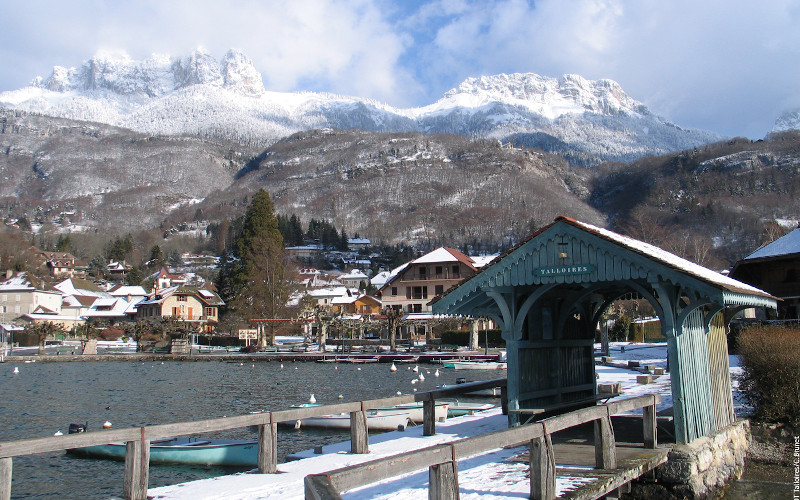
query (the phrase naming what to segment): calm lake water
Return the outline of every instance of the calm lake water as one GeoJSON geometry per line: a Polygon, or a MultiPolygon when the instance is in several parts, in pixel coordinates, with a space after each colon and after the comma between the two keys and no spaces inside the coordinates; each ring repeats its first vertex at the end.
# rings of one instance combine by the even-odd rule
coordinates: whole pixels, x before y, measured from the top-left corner
{"type": "MultiPolygon", "coordinates": [[[[59,429],[66,434],[70,423],[88,423],[90,430],[100,430],[104,421],[111,421],[115,428],[160,424],[246,414],[250,412],[285,409],[292,404],[307,402],[312,392],[319,403],[328,404],[392,396],[398,391],[410,393],[416,388],[421,391],[452,383],[459,377],[478,380],[505,376],[504,372],[495,373],[443,370],[440,365],[418,365],[425,375],[426,381],[410,384],[417,375],[408,370],[414,365],[399,364],[397,373],[390,372],[388,364],[381,363],[357,365],[302,362],[261,362],[236,363],[217,361],[180,362],[121,362],[2,363],[0,367],[0,441],[50,436],[59,429]],[[433,377],[438,367],[441,377],[433,377]],[[19,368],[19,374],[13,374],[14,366],[19,368]]],[[[12,498],[120,498],[122,491],[123,463],[99,459],[87,459],[59,453],[13,458],[12,498]]],[[[283,462],[288,454],[320,445],[349,439],[349,434],[335,431],[279,429],[279,461],[283,462]]],[[[151,465],[150,488],[236,472],[230,468],[151,465]]],[[[255,433],[242,429],[208,436],[255,440],[255,433]]]]}

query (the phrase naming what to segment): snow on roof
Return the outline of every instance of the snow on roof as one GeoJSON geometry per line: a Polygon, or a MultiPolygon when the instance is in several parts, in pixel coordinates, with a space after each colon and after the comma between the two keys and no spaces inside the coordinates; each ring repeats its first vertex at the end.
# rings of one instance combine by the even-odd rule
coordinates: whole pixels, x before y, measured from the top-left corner
{"type": "Polygon", "coordinates": [[[350,272],[339,276],[339,279],[365,279],[369,277],[363,272],[359,269],[354,269],[350,272]]]}
{"type": "Polygon", "coordinates": [[[441,247],[432,251],[413,261],[414,264],[433,263],[446,262],[456,262],[458,261],[473,265],[471,259],[467,256],[455,250],[445,247],[441,247]]]}
{"type": "Polygon", "coordinates": [[[608,239],[654,260],[659,261],[673,268],[735,292],[756,294],[770,297],[768,293],[682,258],[653,245],[589,224],[559,216],[558,220],[562,220],[608,239]]]}
{"type": "Polygon", "coordinates": [[[206,289],[199,289],[198,291],[200,294],[201,295],[206,298],[213,298],[215,297],[214,293],[206,289]]]}
{"type": "Polygon", "coordinates": [[[485,266],[491,262],[500,255],[498,254],[492,254],[494,255],[476,256],[469,256],[473,261],[473,265],[477,268],[481,268],[485,266]]]}
{"type": "Polygon", "coordinates": [[[377,287],[381,286],[387,282],[391,276],[391,273],[388,271],[382,271],[374,276],[370,281],[371,284],[377,287]]]}
{"type": "Polygon", "coordinates": [[[143,287],[139,286],[119,285],[108,292],[113,296],[145,296],[148,294],[143,287]]]}
{"type": "Polygon", "coordinates": [[[742,260],[749,260],[775,257],[800,253],[800,228],[798,228],[772,242],[761,247],[742,260]]]}

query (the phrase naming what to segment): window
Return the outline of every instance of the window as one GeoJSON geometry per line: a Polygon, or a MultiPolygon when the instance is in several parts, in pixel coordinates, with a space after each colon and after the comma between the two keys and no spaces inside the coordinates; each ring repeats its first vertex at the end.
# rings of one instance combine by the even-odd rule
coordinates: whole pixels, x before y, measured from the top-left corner
{"type": "Polygon", "coordinates": [[[435,294],[436,296],[440,296],[443,294],[444,290],[444,289],[443,285],[436,285],[435,288],[435,294]]]}
{"type": "Polygon", "coordinates": [[[441,266],[436,266],[435,269],[435,275],[437,276],[441,276],[443,272],[443,267],[441,266]]]}
{"type": "Polygon", "coordinates": [[[20,313],[20,307],[21,306],[17,305],[15,307],[15,313],[20,313]]]}
{"type": "Polygon", "coordinates": [[[204,309],[206,317],[207,316],[215,316],[215,308],[211,307],[207,307],[204,309]]]}
{"type": "Polygon", "coordinates": [[[452,271],[453,277],[457,278],[460,274],[460,269],[458,265],[453,265],[452,267],[452,271]]]}
{"type": "Polygon", "coordinates": [[[187,301],[187,296],[178,296],[177,299],[179,301],[187,301]]]}
{"type": "Polygon", "coordinates": [[[413,287],[412,293],[412,297],[410,298],[417,299],[426,299],[428,296],[428,290],[427,286],[424,286],[420,287],[413,287]]]}
{"type": "Polygon", "coordinates": [[[420,267],[418,271],[418,272],[420,279],[426,279],[427,275],[427,269],[424,267],[420,267]]]}
{"type": "Polygon", "coordinates": [[[179,311],[178,307],[173,307],[172,310],[172,316],[179,316],[179,311]]]}
{"type": "Polygon", "coordinates": [[[391,294],[392,296],[396,296],[398,291],[397,287],[391,287],[391,294]]]}
{"type": "Polygon", "coordinates": [[[21,295],[19,294],[16,295],[16,300],[17,302],[21,301],[21,295]]]}
{"type": "Polygon", "coordinates": [[[2,301],[5,302],[7,301],[7,296],[8,295],[4,294],[2,296],[2,301]]]}

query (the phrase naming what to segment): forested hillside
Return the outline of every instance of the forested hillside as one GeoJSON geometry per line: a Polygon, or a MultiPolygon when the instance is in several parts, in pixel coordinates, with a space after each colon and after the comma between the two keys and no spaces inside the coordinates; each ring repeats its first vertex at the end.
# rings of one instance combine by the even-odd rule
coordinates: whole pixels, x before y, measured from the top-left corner
{"type": "Polygon", "coordinates": [[[646,157],[629,164],[605,164],[594,172],[591,201],[593,206],[608,216],[612,228],[653,243],[702,263],[726,267],[787,230],[797,226],[800,215],[800,202],[796,196],[800,191],[800,131],[788,131],[757,141],[739,138],[669,155],[646,157]]]}

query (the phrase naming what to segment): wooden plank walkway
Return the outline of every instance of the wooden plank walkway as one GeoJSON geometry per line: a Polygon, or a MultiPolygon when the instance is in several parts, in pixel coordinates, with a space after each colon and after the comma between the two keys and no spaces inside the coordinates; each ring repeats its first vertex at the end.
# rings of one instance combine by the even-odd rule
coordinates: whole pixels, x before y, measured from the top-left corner
{"type": "MultiPolygon", "coordinates": [[[[672,443],[666,443],[654,449],[645,448],[641,441],[642,425],[641,417],[627,416],[613,416],[612,421],[615,433],[616,469],[595,469],[596,458],[592,425],[584,425],[564,430],[551,436],[556,467],[556,478],[580,478],[588,480],[575,489],[562,494],[558,498],[574,500],[596,499],[611,494],[631,481],[638,478],[666,462],[672,443]]],[[[672,435],[672,419],[660,417],[657,421],[659,433],[663,441],[673,441],[666,437],[672,435]]],[[[530,463],[529,452],[512,457],[511,462],[530,463]]]]}

